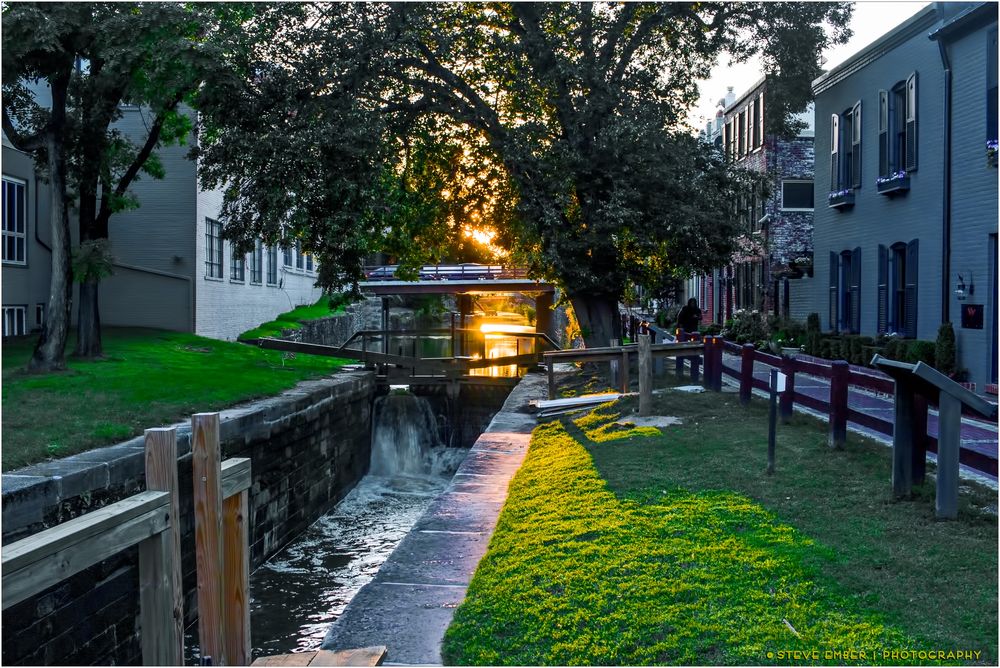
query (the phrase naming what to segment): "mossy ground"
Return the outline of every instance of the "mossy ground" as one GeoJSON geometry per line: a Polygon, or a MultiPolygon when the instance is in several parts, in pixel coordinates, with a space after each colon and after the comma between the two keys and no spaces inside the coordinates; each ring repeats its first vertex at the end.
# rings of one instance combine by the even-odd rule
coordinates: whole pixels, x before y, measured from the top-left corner
{"type": "Polygon", "coordinates": [[[50,458],[68,455],[138,436],[147,428],[177,422],[195,412],[217,410],[243,401],[276,394],[295,385],[300,380],[330,374],[347,360],[283,353],[181,333],[142,329],[105,328],[103,335],[105,359],[95,360],[68,359],[68,371],[43,375],[29,374],[24,370],[35,342],[33,336],[3,344],[2,465],[4,471],[50,458]]]}
{"type": "Polygon", "coordinates": [[[342,304],[331,309],[329,297],[323,296],[315,304],[299,306],[288,312],[279,314],[274,320],[262,324],[239,335],[237,340],[250,341],[261,338],[274,338],[282,336],[283,330],[292,330],[301,328],[301,322],[319,319],[346,312],[342,304]]]}
{"type": "Polygon", "coordinates": [[[514,479],[491,544],[447,633],[443,650],[446,663],[522,665],[639,664],[994,664],[997,658],[997,518],[981,508],[996,503],[996,493],[973,486],[964,490],[959,521],[938,523],[933,516],[933,488],[923,488],[911,500],[895,501],[890,496],[888,448],[852,435],[844,452],[827,449],[823,424],[802,416],[779,428],[776,474],[766,476],[766,406],[760,400],[743,409],[734,395],[670,393],[656,397],[657,414],[681,416],[684,425],[654,430],[608,425],[633,411],[634,399],[603,405],[588,413],[555,420],[536,428],[525,464],[514,479]],[[978,661],[884,655],[896,650],[980,652],[978,661]]]}

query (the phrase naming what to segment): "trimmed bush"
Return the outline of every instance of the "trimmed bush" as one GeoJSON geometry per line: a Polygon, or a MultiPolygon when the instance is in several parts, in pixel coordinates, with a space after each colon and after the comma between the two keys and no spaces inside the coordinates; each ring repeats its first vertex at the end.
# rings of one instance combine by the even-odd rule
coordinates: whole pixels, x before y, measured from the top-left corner
{"type": "Polygon", "coordinates": [[[819,356],[825,359],[832,359],[832,344],[833,342],[829,339],[821,339],[819,343],[819,356]]]}
{"type": "Polygon", "coordinates": [[[857,365],[863,365],[865,362],[864,358],[862,337],[856,335],[850,337],[850,363],[857,365]]]}
{"type": "Polygon", "coordinates": [[[820,321],[818,313],[810,313],[807,318],[805,336],[805,350],[807,354],[815,356],[821,355],[821,344],[820,321]]]}
{"type": "Polygon", "coordinates": [[[945,323],[940,326],[935,344],[935,365],[938,370],[949,376],[954,375],[956,370],[956,345],[954,329],[951,323],[945,323]]]}
{"type": "Polygon", "coordinates": [[[884,356],[891,360],[900,360],[900,353],[899,353],[901,341],[895,338],[889,338],[884,347],[884,356]]]}
{"type": "Polygon", "coordinates": [[[912,340],[907,343],[905,361],[911,363],[923,362],[935,367],[935,342],[919,340],[912,340]]]}

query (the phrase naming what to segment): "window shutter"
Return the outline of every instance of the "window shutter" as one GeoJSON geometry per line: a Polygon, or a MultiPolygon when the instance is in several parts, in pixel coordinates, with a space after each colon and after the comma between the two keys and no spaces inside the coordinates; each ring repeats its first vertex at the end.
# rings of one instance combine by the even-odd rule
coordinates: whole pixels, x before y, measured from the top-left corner
{"type": "Polygon", "coordinates": [[[889,108],[889,98],[888,91],[884,90],[879,90],[879,117],[878,126],[879,148],[879,177],[887,177],[889,174],[889,141],[888,130],[889,108]]]}
{"type": "Polygon", "coordinates": [[[831,250],[830,255],[829,284],[829,320],[831,330],[838,330],[838,304],[839,292],[838,288],[839,278],[839,255],[831,250]]]}
{"type": "Polygon", "coordinates": [[[755,103],[751,102],[747,107],[747,134],[748,140],[747,153],[751,152],[756,146],[756,125],[754,116],[755,108],[755,103]]]}
{"type": "Polygon", "coordinates": [[[860,317],[861,313],[860,306],[861,260],[861,247],[856,247],[851,254],[851,265],[850,288],[851,297],[850,330],[853,333],[860,333],[860,317]]]}
{"type": "Polygon", "coordinates": [[[759,99],[758,115],[758,124],[759,142],[762,147],[764,144],[764,135],[765,131],[764,114],[764,94],[762,92],[758,99],[759,99]]]}
{"type": "Polygon", "coordinates": [[[881,334],[888,331],[888,249],[883,245],[878,245],[878,252],[877,298],[877,333],[881,334]]]}
{"type": "Polygon", "coordinates": [[[917,292],[918,282],[918,239],[914,239],[906,246],[906,259],[904,283],[905,297],[905,336],[912,338],[917,338],[917,320],[918,296],[917,292]]]}
{"type": "Polygon", "coordinates": [[[913,72],[906,80],[906,115],[905,168],[907,172],[916,170],[917,166],[917,73],[913,72]]]}
{"type": "Polygon", "coordinates": [[[852,187],[857,189],[861,187],[861,145],[862,131],[861,102],[859,99],[853,107],[852,118],[852,163],[851,168],[852,180],[852,187]]]}
{"type": "Polygon", "coordinates": [[[831,117],[831,156],[830,160],[831,168],[831,191],[839,191],[839,116],[834,113],[831,117]]]}

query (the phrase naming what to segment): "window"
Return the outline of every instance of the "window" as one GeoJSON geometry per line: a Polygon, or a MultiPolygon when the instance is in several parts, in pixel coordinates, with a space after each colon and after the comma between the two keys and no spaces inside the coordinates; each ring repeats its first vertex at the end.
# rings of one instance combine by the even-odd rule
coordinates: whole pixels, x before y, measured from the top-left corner
{"type": "Polygon", "coordinates": [[[26,264],[26,234],[25,183],[3,176],[2,185],[2,206],[3,210],[2,229],[2,241],[3,245],[2,258],[3,263],[26,264]]]}
{"type": "Polygon", "coordinates": [[[879,245],[878,312],[878,333],[897,332],[909,338],[916,338],[917,332],[918,239],[907,244],[900,242],[893,244],[889,248],[879,245]]]}
{"type": "Polygon", "coordinates": [[[311,272],[314,270],[314,265],[313,256],[310,254],[305,254],[305,267],[306,271],[311,272]]]}
{"type": "Polygon", "coordinates": [[[905,82],[900,82],[889,91],[879,90],[879,178],[888,178],[900,173],[915,171],[917,167],[917,73],[912,73],[905,82]]]}
{"type": "Polygon", "coordinates": [[[37,303],[35,311],[35,322],[36,326],[40,328],[44,325],[45,319],[45,303],[37,303]]]}
{"type": "Polygon", "coordinates": [[[743,158],[747,152],[747,135],[746,131],[747,127],[746,120],[746,108],[738,115],[738,157],[743,158]]]}
{"type": "Polygon", "coordinates": [[[763,92],[758,97],[756,102],[757,106],[757,110],[755,116],[757,120],[759,145],[763,147],[764,141],[764,134],[765,130],[764,117],[764,109],[763,92]]]}
{"type": "Polygon", "coordinates": [[[276,285],[278,281],[277,278],[278,271],[277,252],[277,246],[269,246],[267,252],[267,273],[266,280],[268,285],[276,285]]]}
{"type": "Polygon", "coordinates": [[[790,180],[782,181],[782,210],[813,210],[814,206],[814,198],[813,181],[809,180],[802,180],[796,181],[790,180]]]}
{"type": "Polygon", "coordinates": [[[998,51],[997,47],[998,33],[997,29],[993,29],[988,33],[987,76],[987,132],[986,137],[987,141],[997,142],[998,137],[998,51]]]}
{"type": "Polygon", "coordinates": [[[859,333],[861,308],[860,300],[861,266],[861,249],[858,247],[852,250],[846,250],[840,253],[830,251],[829,314],[830,328],[847,333],[859,333]]]}
{"type": "Polygon", "coordinates": [[[250,265],[250,279],[251,283],[260,284],[262,281],[263,267],[263,251],[262,242],[258,240],[252,253],[250,265]]]}
{"type": "Polygon", "coordinates": [[[242,253],[238,253],[235,245],[231,245],[231,280],[241,282],[245,281],[245,260],[246,256],[242,253]]]}
{"type": "Polygon", "coordinates": [[[2,308],[3,322],[3,337],[18,336],[22,336],[26,334],[26,313],[27,307],[23,305],[13,306],[4,305],[2,308]]]}
{"type": "Polygon", "coordinates": [[[283,265],[287,267],[293,266],[292,247],[283,247],[283,265]]]}
{"type": "Polygon", "coordinates": [[[851,108],[838,115],[831,115],[831,192],[860,188],[861,182],[861,138],[862,134],[861,115],[861,102],[857,101],[851,108]]]}
{"type": "Polygon", "coordinates": [[[303,255],[301,249],[301,242],[297,242],[294,249],[295,263],[295,268],[301,271],[304,267],[304,260],[303,255]]]}
{"type": "Polygon", "coordinates": [[[222,231],[222,225],[220,222],[206,218],[206,277],[211,278],[223,278],[223,242],[221,237],[222,231]]]}

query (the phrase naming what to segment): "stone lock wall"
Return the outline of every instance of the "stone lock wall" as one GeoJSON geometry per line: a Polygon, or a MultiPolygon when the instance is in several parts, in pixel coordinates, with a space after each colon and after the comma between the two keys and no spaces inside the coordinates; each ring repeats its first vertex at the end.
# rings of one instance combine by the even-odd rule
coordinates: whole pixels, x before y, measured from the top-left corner
{"type": "MultiPolygon", "coordinates": [[[[257,567],[345,496],[368,470],[371,442],[369,421],[375,381],[369,372],[344,372],[328,379],[305,382],[279,396],[221,412],[222,457],[250,457],[253,481],[250,491],[250,568],[257,567]]],[[[140,664],[137,552],[133,547],[3,612],[3,663],[9,665],[67,664],[140,664]]],[[[34,466],[3,475],[3,545],[144,490],[143,438],[34,466]]],[[[178,425],[179,482],[181,494],[182,565],[187,625],[197,620],[190,434],[190,422],[178,425]]]]}

